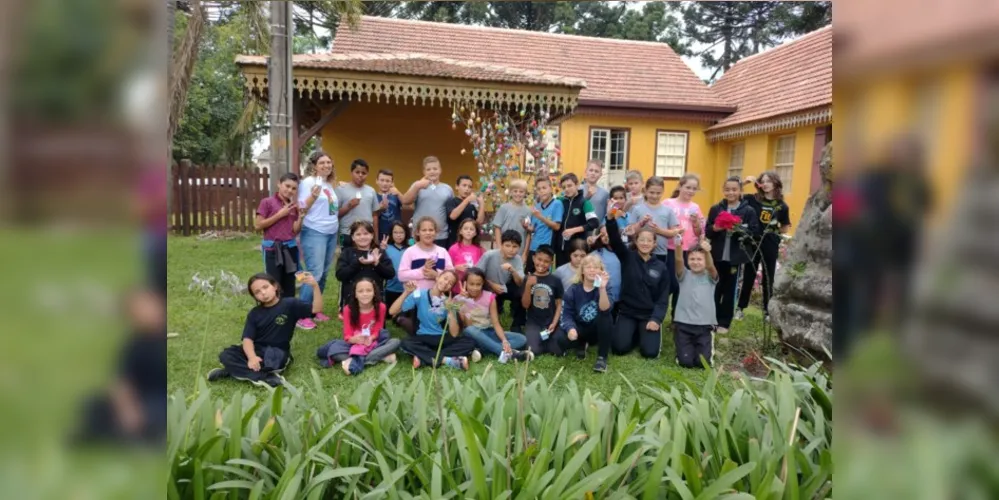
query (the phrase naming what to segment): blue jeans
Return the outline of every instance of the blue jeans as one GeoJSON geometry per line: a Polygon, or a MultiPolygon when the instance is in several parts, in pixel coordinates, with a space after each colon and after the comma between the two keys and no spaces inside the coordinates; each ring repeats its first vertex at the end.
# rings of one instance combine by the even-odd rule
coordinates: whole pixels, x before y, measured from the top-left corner
{"type": "MultiPolygon", "coordinates": [[[[469,326],[464,329],[463,334],[473,339],[478,347],[492,354],[498,355],[503,352],[503,348],[498,336],[492,327],[480,328],[482,327],[469,326]]],[[[511,349],[518,350],[522,349],[526,344],[526,337],[520,333],[512,332],[505,332],[505,336],[511,347],[511,349]]]]}
{"type": "MultiPolygon", "coordinates": [[[[337,234],[325,234],[303,226],[301,231],[300,242],[304,259],[303,268],[316,278],[321,291],[325,291],[326,282],[329,270],[333,263],[337,239],[337,234]]],[[[301,300],[311,304],[313,297],[313,291],[311,286],[303,286],[300,296],[301,300]]]]}

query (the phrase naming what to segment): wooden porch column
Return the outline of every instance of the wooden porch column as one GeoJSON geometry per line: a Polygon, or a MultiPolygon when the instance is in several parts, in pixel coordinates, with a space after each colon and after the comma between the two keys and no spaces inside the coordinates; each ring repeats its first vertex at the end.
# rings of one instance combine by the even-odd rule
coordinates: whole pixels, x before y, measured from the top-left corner
{"type": "Polygon", "coordinates": [[[299,99],[299,106],[296,107],[296,117],[295,130],[297,135],[294,150],[296,173],[299,164],[298,161],[300,148],[310,139],[320,133],[323,128],[334,118],[340,114],[347,106],[349,101],[343,100],[339,101],[331,108],[323,113],[320,119],[305,131],[298,134],[301,126],[301,117],[303,113],[304,104],[299,99]]]}

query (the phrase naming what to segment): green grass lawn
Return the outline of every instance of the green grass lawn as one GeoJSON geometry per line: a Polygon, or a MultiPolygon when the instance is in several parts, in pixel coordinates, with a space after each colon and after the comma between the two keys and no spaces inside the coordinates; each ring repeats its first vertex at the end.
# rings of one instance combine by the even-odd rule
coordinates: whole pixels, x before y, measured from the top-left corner
{"type": "MultiPolygon", "coordinates": [[[[168,341],[168,391],[184,390],[188,394],[195,392],[198,378],[204,377],[208,370],[218,366],[217,355],[224,347],[239,343],[245,316],[254,303],[248,294],[225,298],[187,290],[193,274],[218,276],[222,270],[238,275],[245,290],[245,281],[253,274],[264,269],[258,239],[214,240],[201,241],[190,237],[171,237],[169,241],[168,310],[169,331],[180,335],[168,341]]],[[[540,356],[531,362],[530,369],[550,381],[564,368],[555,383],[561,386],[574,379],[579,386],[609,394],[618,386],[627,386],[626,379],[637,387],[646,381],[661,377],[674,384],[687,380],[699,385],[703,378],[703,371],[679,368],[675,363],[671,331],[667,327],[660,357],[654,360],[643,359],[636,352],[626,356],[610,356],[608,373],[594,373],[592,367],[596,357],[595,348],[591,348],[585,361],[578,361],[573,355],[563,358],[540,356]]],[[[387,369],[387,365],[370,367],[358,376],[348,377],[339,369],[322,369],[315,355],[317,347],[333,338],[343,338],[338,320],[334,319],[310,331],[297,330],[291,347],[295,362],[284,374],[288,382],[297,387],[312,387],[311,369],[317,369],[331,396],[349,393],[363,381],[378,376],[387,369]]],[[[733,328],[725,337],[716,339],[716,366],[734,365],[754,343],[754,332],[762,329],[761,315],[757,309],[750,309],[743,321],[734,323],[733,328]]],[[[514,365],[500,365],[495,357],[485,356],[480,362],[472,365],[470,372],[481,374],[490,364],[498,373],[514,377],[514,365]]],[[[414,377],[410,356],[400,353],[398,365],[391,369],[391,377],[398,382],[414,377]]],[[[213,394],[225,398],[238,388],[265,391],[231,379],[212,384],[213,394]]],[[[329,313],[336,310],[336,282],[331,280],[327,287],[325,310],[329,313]]],[[[404,333],[392,325],[392,334],[400,338],[404,333]]]]}

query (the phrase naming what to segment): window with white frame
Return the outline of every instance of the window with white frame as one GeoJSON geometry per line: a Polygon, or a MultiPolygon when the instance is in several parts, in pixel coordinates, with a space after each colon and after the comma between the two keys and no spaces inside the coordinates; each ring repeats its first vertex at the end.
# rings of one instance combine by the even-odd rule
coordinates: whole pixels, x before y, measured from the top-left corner
{"type": "Polygon", "coordinates": [[[783,185],[782,193],[786,194],[790,194],[792,187],[795,146],[795,135],[786,135],[777,138],[777,142],[774,152],[774,158],[773,169],[779,175],[783,185]]]}
{"type": "Polygon", "coordinates": [[[618,184],[623,184],[628,162],[628,130],[593,128],[590,133],[589,159],[598,159],[602,161],[604,166],[604,175],[599,183],[605,187],[618,184]]]}
{"type": "Polygon", "coordinates": [[[730,152],[730,160],[728,168],[728,177],[738,177],[741,179],[743,176],[743,169],[745,153],[745,142],[740,142],[731,145],[730,152]]]}
{"type": "Polygon", "coordinates": [[[687,142],[688,134],[685,132],[667,132],[659,131],[657,135],[655,170],[655,175],[660,177],[677,178],[682,177],[685,173],[687,149],[687,142]]]}

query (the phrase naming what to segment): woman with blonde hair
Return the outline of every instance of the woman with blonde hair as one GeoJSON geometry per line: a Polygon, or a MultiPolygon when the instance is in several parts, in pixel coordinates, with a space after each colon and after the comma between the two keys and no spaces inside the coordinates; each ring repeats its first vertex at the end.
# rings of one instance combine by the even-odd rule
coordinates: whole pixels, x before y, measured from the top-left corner
{"type": "Polygon", "coordinates": [[[588,255],[581,260],[575,283],[567,289],[563,298],[563,310],[561,318],[561,328],[566,332],[568,340],[575,345],[577,359],[585,359],[588,344],[598,343],[598,356],[593,370],[601,373],[607,371],[607,359],[610,351],[613,332],[613,323],[611,311],[613,305],[607,293],[606,286],[610,279],[600,258],[595,255],[588,255]]]}

